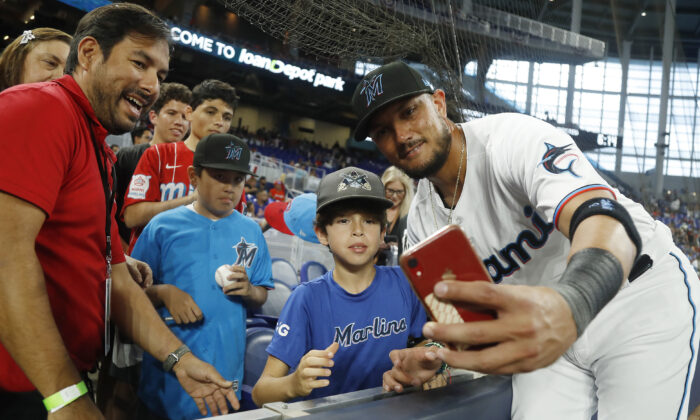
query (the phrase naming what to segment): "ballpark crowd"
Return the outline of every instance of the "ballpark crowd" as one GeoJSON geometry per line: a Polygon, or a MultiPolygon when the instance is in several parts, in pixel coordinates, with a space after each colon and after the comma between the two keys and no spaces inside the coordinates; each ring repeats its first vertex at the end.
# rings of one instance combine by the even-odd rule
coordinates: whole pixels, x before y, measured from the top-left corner
{"type": "Polygon", "coordinates": [[[644,208],[612,190],[566,136],[546,123],[524,115],[500,114],[458,125],[447,118],[445,92],[428,85],[416,71],[397,60],[365,75],[351,99],[359,120],[353,136],[356,142],[371,137],[384,158],[374,160],[368,152],[290,138],[272,130],[231,129],[239,99],[233,85],[211,78],[190,87],[165,81],[169,69],[170,33],[166,22],[139,5],[118,2],[92,10],[81,19],[74,35],[43,28],[26,31],[5,49],[0,59],[0,124],[3,128],[0,189],[0,419],[189,419],[241,409],[246,319],[265,303],[273,284],[270,254],[264,236],[266,209],[272,202],[288,202],[280,230],[298,235],[298,223],[313,224],[313,241],[329,248],[335,268],[295,288],[276,321],[265,367],[250,396],[254,405],[321,397],[375,387],[399,393],[412,384],[426,389],[445,385],[450,366],[488,373],[513,375],[513,418],[571,418],[572,414],[618,418],[687,413],[687,381],[696,358],[695,313],[689,309],[697,294],[689,263],[672,241],[698,266],[700,209],[674,192],[644,208]],[[395,262],[396,255],[452,222],[463,227],[481,254],[502,250],[484,261],[494,282],[460,282],[447,272],[433,290],[437,299],[486,307],[497,316],[487,321],[458,324],[431,323],[423,305],[395,262]],[[254,152],[282,160],[312,176],[323,170],[314,193],[292,197],[283,179],[256,178],[250,160],[254,152]],[[644,309],[665,312],[664,322],[632,327],[635,302],[651,290],[658,297],[644,309]],[[109,147],[107,135],[131,132],[134,146],[109,147]],[[619,372],[643,369],[648,376],[621,383],[619,372]],[[300,215],[290,213],[301,199],[314,203],[300,215]],[[557,167],[556,153],[568,151],[568,168],[557,167]],[[668,365],[664,373],[652,370],[661,357],[668,365]],[[383,76],[384,90],[365,89],[383,76]],[[672,335],[668,340],[645,342],[662,333],[672,335]],[[615,337],[607,337],[609,324],[617,327],[615,337]],[[517,147],[509,143],[516,134],[523,138],[517,147]],[[663,307],[665,301],[691,303],[663,307]],[[639,349],[625,344],[643,340],[639,349]],[[578,392],[556,394],[567,387],[578,392]],[[620,357],[621,348],[633,357],[620,357]]]}

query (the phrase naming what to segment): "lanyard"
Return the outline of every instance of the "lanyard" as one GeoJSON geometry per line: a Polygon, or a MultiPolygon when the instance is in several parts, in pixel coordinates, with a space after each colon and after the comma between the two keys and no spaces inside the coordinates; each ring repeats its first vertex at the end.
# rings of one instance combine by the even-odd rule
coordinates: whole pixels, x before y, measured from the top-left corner
{"type": "Polygon", "coordinates": [[[86,114],[86,120],[90,134],[101,179],[105,200],[106,215],[105,222],[105,234],[106,240],[105,249],[106,271],[105,294],[105,338],[104,336],[105,356],[109,351],[111,344],[110,318],[111,314],[111,280],[112,269],[111,265],[112,257],[111,234],[111,212],[114,199],[114,191],[109,182],[110,174],[112,179],[112,186],[116,186],[116,174],[112,166],[110,171],[106,163],[109,158],[102,145],[96,138],[90,122],[90,117],[86,114]]]}

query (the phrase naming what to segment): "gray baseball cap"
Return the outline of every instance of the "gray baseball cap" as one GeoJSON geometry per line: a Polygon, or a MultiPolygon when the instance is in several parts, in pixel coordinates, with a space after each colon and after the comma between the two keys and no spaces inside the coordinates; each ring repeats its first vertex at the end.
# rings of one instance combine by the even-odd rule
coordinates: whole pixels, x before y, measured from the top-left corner
{"type": "Polygon", "coordinates": [[[352,107],[359,117],[359,121],[354,132],[354,138],[358,141],[364,141],[368,134],[368,124],[375,113],[383,107],[397,100],[417,95],[423,93],[433,93],[434,87],[414,69],[402,61],[394,61],[367,73],[357,87],[352,98],[352,107]]]}
{"type": "Polygon", "coordinates": [[[379,177],[375,174],[365,170],[355,167],[346,167],[325,176],[321,179],[317,192],[317,204],[316,211],[317,213],[323,208],[330,204],[344,200],[353,199],[363,199],[375,201],[387,208],[393,207],[393,202],[385,197],[384,187],[379,177]]]}

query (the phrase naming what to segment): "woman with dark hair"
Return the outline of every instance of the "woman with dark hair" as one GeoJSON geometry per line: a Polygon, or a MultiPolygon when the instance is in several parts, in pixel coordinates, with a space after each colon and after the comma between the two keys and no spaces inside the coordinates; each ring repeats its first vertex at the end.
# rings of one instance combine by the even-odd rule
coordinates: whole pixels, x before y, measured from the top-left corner
{"type": "Polygon", "coordinates": [[[31,30],[27,30],[8,45],[0,56],[0,91],[18,84],[48,81],[63,76],[70,45],[72,38],[69,34],[53,28],[36,28],[31,30]]]}

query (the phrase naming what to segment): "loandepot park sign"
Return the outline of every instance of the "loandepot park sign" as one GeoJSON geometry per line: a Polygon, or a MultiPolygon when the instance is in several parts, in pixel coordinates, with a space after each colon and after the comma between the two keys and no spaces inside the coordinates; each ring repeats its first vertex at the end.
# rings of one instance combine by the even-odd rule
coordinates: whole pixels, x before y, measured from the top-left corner
{"type": "Polygon", "coordinates": [[[306,82],[316,87],[321,87],[343,91],[345,82],[340,76],[336,77],[324,74],[313,68],[304,68],[262,55],[254,53],[244,48],[240,48],[224,43],[177,26],[171,26],[171,37],[175,42],[197,50],[205,52],[242,65],[250,66],[265,70],[271,73],[284,75],[290,80],[298,80],[306,82]]]}

